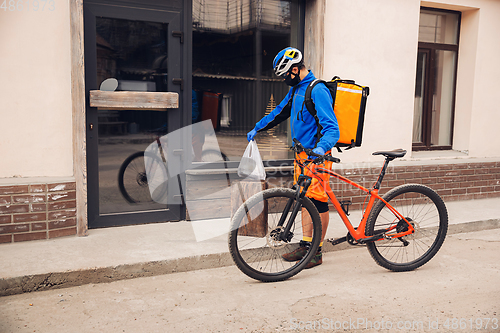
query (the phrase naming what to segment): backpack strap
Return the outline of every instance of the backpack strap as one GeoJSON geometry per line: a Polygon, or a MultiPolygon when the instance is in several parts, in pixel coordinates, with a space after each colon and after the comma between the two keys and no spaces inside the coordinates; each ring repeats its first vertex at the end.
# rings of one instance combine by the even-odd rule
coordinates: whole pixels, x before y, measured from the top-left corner
{"type": "Polygon", "coordinates": [[[304,103],[308,112],[312,115],[315,120],[317,126],[317,130],[315,147],[316,147],[321,137],[321,132],[323,128],[320,123],[317,114],[314,103],[311,96],[313,88],[319,83],[326,83],[324,80],[316,79],[310,83],[306,89],[304,100],[304,103]]]}
{"type": "Polygon", "coordinates": [[[314,118],[318,123],[319,121],[317,118],[315,106],[311,96],[312,92],[312,90],[318,83],[323,82],[321,83],[326,83],[324,80],[316,79],[310,83],[306,89],[304,101],[306,107],[309,112],[314,118]]]}

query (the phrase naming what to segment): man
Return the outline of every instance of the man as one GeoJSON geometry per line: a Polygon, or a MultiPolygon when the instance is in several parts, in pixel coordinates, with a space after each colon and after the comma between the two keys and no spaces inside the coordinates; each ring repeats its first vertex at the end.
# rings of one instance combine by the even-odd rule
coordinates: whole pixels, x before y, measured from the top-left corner
{"type": "MultiPolygon", "coordinates": [[[[328,89],[322,84],[317,84],[310,94],[316,110],[319,124],[308,111],[304,103],[305,92],[309,84],[316,79],[311,71],[306,70],[303,61],[302,53],[296,48],[288,47],[278,53],[273,62],[274,71],[276,75],[283,78],[286,84],[292,87],[277,107],[268,115],[262,118],[247,135],[248,142],[253,140],[257,132],[267,130],[290,118],[291,136],[299,141],[306,148],[313,149],[314,153],[322,155],[331,150],[339,138],[339,127],[332,106],[332,98],[328,89]]],[[[319,251],[305,268],[311,268],[322,263],[321,247],[325,236],[329,221],[328,197],[316,179],[311,185],[306,195],[317,207],[321,218],[323,231],[319,251]]],[[[306,235],[300,243],[300,247],[294,251],[283,255],[284,260],[293,261],[302,259],[310,245],[312,235],[306,235]]],[[[303,208],[302,217],[302,224],[307,225],[312,220],[303,208]]],[[[294,170],[294,179],[296,180],[301,172],[297,165],[294,170]]],[[[329,174],[322,174],[325,180],[329,179],[329,174]]]]}

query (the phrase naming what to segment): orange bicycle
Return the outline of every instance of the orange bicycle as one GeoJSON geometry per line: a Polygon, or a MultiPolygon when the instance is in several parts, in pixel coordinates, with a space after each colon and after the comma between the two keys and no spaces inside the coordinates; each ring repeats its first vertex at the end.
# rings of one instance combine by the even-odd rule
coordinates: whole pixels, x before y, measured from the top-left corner
{"type": "Polygon", "coordinates": [[[257,193],[244,202],[233,216],[231,229],[228,240],[230,253],[235,263],[240,270],[251,278],[266,282],[282,281],[299,273],[310,261],[318,250],[322,233],[320,216],[314,204],[305,195],[313,179],[318,180],[348,230],[347,237],[326,240],[334,245],[347,241],[353,245],[365,245],[377,264],[392,271],[408,271],[413,270],[427,263],[439,250],[446,236],[448,225],[448,215],[446,207],[440,196],[429,187],[418,184],[407,184],[396,187],[380,197],[379,190],[390,161],[402,157],[406,154],[406,150],[379,151],[372,154],[385,156],[385,162],[372,189],[368,189],[320,165],[325,161],[340,162],[340,160],[330,155],[317,155],[294,139],[295,162],[302,172],[292,189],[282,188],[273,188],[257,193]],[[338,201],[328,182],[322,182],[318,175],[325,172],[333,177],[365,192],[368,200],[359,225],[354,228],[348,217],[348,206],[338,201]],[[296,262],[285,261],[281,256],[296,249],[304,236],[313,238],[309,250],[302,259],[296,262]],[[297,157],[302,152],[314,157],[305,159],[297,157]]]}

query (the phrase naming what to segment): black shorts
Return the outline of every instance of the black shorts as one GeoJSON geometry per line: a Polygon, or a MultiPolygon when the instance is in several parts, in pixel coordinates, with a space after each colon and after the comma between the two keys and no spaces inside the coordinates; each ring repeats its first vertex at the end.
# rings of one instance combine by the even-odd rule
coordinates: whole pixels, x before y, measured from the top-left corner
{"type": "Polygon", "coordinates": [[[316,207],[319,213],[329,212],[329,207],[328,202],[325,202],[319,201],[313,198],[309,198],[313,203],[316,207]]]}

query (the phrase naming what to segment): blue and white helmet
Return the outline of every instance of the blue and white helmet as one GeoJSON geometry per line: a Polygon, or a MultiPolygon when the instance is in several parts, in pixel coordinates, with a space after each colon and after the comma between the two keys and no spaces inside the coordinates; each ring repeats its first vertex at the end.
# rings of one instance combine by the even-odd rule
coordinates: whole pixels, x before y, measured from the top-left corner
{"type": "Polygon", "coordinates": [[[298,49],[291,47],[287,47],[278,53],[274,59],[273,64],[274,71],[277,76],[281,76],[287,73],[293,65],[298,64],[302,62],[302,53],[298,49]]]}

